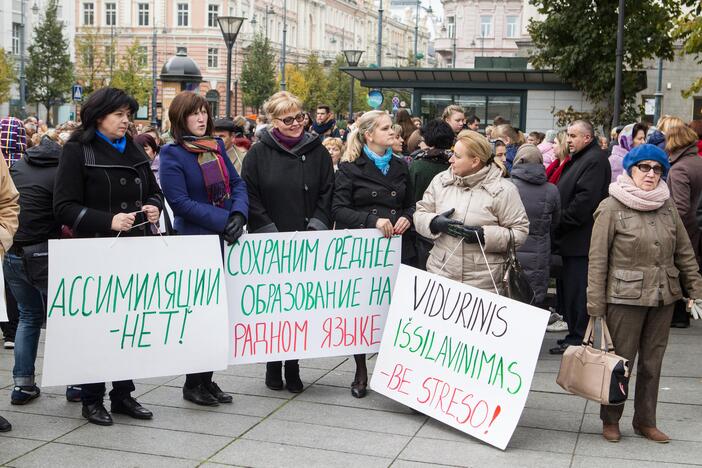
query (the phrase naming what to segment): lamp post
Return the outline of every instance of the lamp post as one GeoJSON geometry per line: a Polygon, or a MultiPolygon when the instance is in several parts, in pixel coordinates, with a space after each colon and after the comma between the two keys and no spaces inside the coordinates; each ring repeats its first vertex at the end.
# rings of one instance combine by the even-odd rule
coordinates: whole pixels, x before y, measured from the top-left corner
{"type": "Polygon", "coordinates": [[[286,75],[285,71],[286,59],[286,48],[287,26],[287,0],[284,0],[283,9],[283,33],[281,49],[281,90],[286,90],[286,75]]]}
{"type": "Polygon", "coordinates": [[[383,11],[383,0],[379,0],[378,17],[378,32],[377,47],[377,51],[376,60],[378,68],[382,67],[381,66],[382,58],[382,33],[383,11]]]}
{"type": "Polygon", "coordinates": [[[417,65],[418,59],[418,41],[419,23],[420,7],[426,11],[427,15],[433,14],[433,11],[430,5],[428,8],[421,6],[421,0],[417,0],[416,7],[415,29],[414,40],[414,55],[415,65],[417,65]]]}
{"type": "Polygon", "coordinates": [[[227,47],[227,67],[226,90],[226,117],[231,119],[231,73],[232,49],[245,18],[241,17],[227,16],[218,16],[217,20],[220,26],[225,43],[227,47]]]}
{"type": "MultiPolygon", "coordinates": [[[[362,54],[365,52],[361,50],[344,50],[343,53],[349,67],[357,67],[360,61],[362,54]]],[[[354,77],[351,76],[350,98],[349,105],[349,111],[348,118],[350,121],[353,111],[354,89],[354,77]]]]}

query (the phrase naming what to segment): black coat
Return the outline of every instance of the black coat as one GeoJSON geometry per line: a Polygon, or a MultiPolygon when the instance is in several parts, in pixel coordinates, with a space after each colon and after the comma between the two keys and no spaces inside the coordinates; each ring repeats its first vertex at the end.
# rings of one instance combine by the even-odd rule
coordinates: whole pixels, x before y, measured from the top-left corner
{"type": "Polygon", "coordinates": [[[394,225],[401,216],[405,216],[411,223],[415,205],[412,192],[409,187],[409,172],[406,163],[398,158],[392,156],[388,172],[385,176],[365,154],[361,154],[354,162],[341,162],[336,175],[334,196],[332,206],[332,210],[337,229],[375,228],[379,218],[387,218],[394,225]]]}
{"type": "Polygon", "coordinates": [[[571,160],[567,162],[557,185],[560,193],[562,210],[560,224],[556,231],[556,241],[558,245],[560,254],[564,256],[587,256],[589,252],[591,234],[594,223],[593,215],[602,200],[608,196],[608,189],[611,179],[611,168],[606,154],[599,146],[596,140],[580,151],[572,155],[571,160]]]}
{"type": "MultiPolygon", "coordinates": [[[[126,151],[122,154],[97,135],[87,146],[88,154],[84,156],[83,145],[77,141],[69,141],[64,147],[61,155],[54,187],[54,211],[58,221],[70,227],[76,237],[110,237],[118,234],[110,228],[114,214],[141,211],[142,206],[148,204],[162,209],[162,194],[150,167],[150,162],[145,154],[127,137],[126,151]]],[[[152,235],[148,225],[143,225],[121,234],[121,236],[137,236],[152,235]]],[[[146,221],[144,214],[139,212],[134,223],[139,224],[146,221]]]]}
{"type": "Polygon", "coordinates": [[[28,149],[25,155],[9,168],[12,179],[19,193],[20,212],[19,217],[19,227],[14,237],[14,246],[22,247],[40,243],[50,239],[59,238],[61,231],[60,224],[55,218],[53,210],[53,195],[54,183],[62,147],[56,142],[45,136],[39,145],[28,149]]]}
{"type": "Polygon", "coordinates": [[[330,229],[332,225],[331,205],[334,183],[334,172],[330,155],[317,136],[306,132],[301,142],[289,150],[279,143],[270,133],[267,128],[260,132],[260,141],[252,146],[243,162],[242,169],[242,176],[247,186],[249,198],[249,209],[248,228],[249,232],[281,232],[330,229]]]}

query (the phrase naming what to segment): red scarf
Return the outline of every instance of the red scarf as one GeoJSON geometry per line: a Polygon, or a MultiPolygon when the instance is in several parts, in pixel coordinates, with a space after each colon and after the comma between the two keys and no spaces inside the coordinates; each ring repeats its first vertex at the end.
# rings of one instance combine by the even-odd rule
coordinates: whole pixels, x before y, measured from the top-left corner
{"type": "Polygon", "coordinates": [[[549,182],[555,185],[557,184],[560,178],[565,165],[571,158],[570,156],[566,156],[562,161],[556,159],[550,164],[546,170],[546,173],[548,181],[549,182]]]}

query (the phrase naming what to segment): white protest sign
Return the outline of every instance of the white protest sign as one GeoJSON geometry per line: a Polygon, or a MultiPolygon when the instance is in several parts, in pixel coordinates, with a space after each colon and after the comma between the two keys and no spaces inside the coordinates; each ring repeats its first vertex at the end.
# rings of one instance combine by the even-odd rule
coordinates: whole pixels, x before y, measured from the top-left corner
{"type": "MultiPolygon", "coordinates": [[[[0,263],[0,322],[8,322],[9,320],[7,313],[7,307],[6,303],[5,290],[4,273],[2,265],[0,263]]],[[[0,260],[2,260],[2,257],[0,257],[0,260]]]]}
{"type": "Polygon", "coordinates": [[[370,385],[372,389],[479,439],[504,450],[516,427],[527,398],[549,315],[546,311],[426,272],[406,266],[400,266],[388,318],[370,385]]]}
{"type": "Polygon", "coordinates": [[[224,369],[227,365],[227,301],[219,238],[215,236],[177,236],[164,238],[155,237],[59,240],[49,240],[49,276],[47,310],[47,325],[42,385],[47,386],[144,378],[224,369]]]}
{"type": "Polygon", "coordinates": [[[327,231],[244,235],[234,244],[225,247],[224,267],[230,304],[230,347],[229,364],[235,364],[377,352],[392,294],[392,289],[401,258],[401,238],[384,239],[375,228],[361,230],[327,231]]]}

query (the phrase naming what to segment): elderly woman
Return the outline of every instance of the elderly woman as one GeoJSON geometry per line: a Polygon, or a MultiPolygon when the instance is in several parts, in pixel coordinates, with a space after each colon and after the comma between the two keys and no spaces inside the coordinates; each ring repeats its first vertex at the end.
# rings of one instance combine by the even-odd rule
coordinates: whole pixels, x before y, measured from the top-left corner
{"type": "MultiPolygon", "coordinates": [[[[317,135],[305,132],[303,126],[305,115],[302,111],[302,101],[290,93],[282,91],[273,95],[264,105],[264,109],[270,120],[270,126],[260,130],[260,141],[251,147],[243,163],[242,176],[247,186],[249,198],[248,230],[253,233],[288,232],[330,229],[332,225],[331,206],[334,183],[334,175],[331,157],[317,135]]],[[[285,364],[285,386],[291,393],[299,393],[304,389],[299,373],[298,360],[287,360],[285,364]]],[[[274,390],[282,390],[284,386],[282,378],[282,362],[267,362],[265,385],[274,390]]]]}
{"type": "Polygon", "coordinates": [[[494,160],[491,146],[486,138],[474,131],[463,131],[458,136],[450,161],[450,168],[435,177],[416,206],[414,221],[417,233],[434,241],[427,264],[427,271],[482,289],[494,292],[492,276],[500,289],[500,280],[503,276],[509,247],[512,237],[517,247],[523,244],[529,232],[529,221],[515,185],[503,178],[503,167],[494,160]],[[480,250],[484,248],[485,258],[480,250]]]}
{"type": "MultiPolygon", "coordinates": [[[[682,298],[681,281],[692,298],[702,298],[702,280],[699,275],[697,262],[684,224],[671,198],[669,188],[662,179],[668,174],[670,167],[667,155],[656,146],[645,144],[631,150],[623,160],[624,173],[609,188],[609,196],[599,206],[596,212],[589,257],[587,300],[588,314],[605,317],[617,353],[632,363],[639,353],[636,382],[633,424],[634,432],[657,442],[668,443],[669,437],[658,429],[656,423],[656,407],[662,362],[669,335],[669,328],[675,301],[682,298]]],[[[618,423],[622,415],[623,405],[601,407],[600,416],[603,422],[603,435],[606,440],[616,443],[621,437],[618,423]]]]}
{"type": "Polygon", "coordinates": [[[648,129],[646,125],[642,123],[636,123],[625,126],[619,134],[618,139],[618,144],[612,147],[611,155],[609,156],[609,160],[612,171],[612,182],[615,182],[620,174],[622,174],[623,170],[622,162],[627,153],[632,149],[644,143],[648,129]]]}

